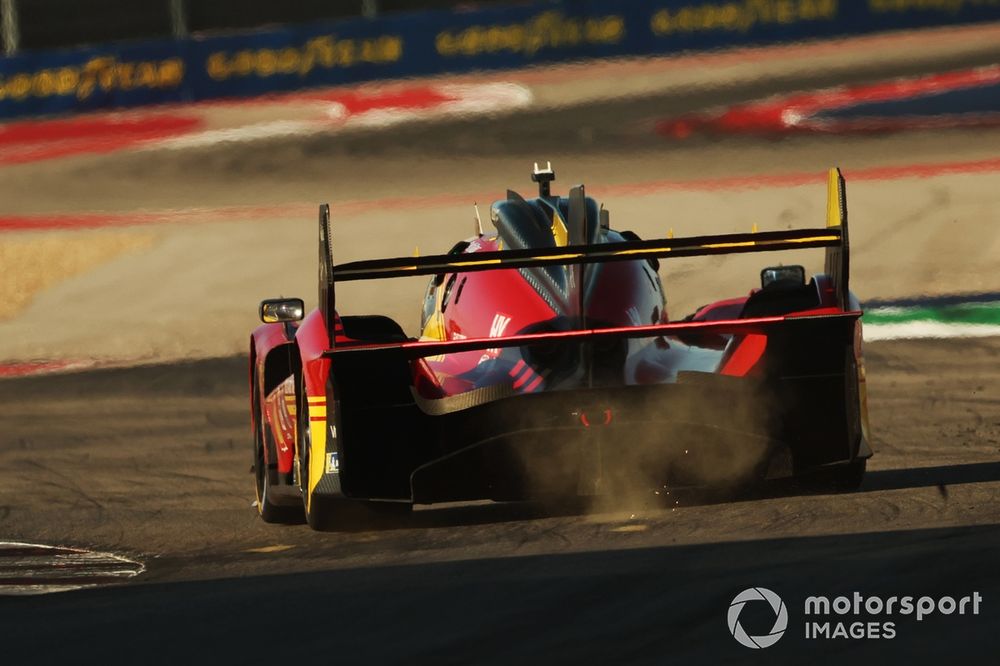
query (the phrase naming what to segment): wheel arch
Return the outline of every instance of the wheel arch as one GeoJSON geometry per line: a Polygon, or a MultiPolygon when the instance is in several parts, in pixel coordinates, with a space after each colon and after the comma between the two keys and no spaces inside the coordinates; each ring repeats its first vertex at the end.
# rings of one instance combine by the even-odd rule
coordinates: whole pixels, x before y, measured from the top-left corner
{"type": "Polygon", "coordinates": [[[261,364],[262,378],[261,376],[262,398],[267,396],[289,377],[296,374],[301,366],[301,359],[298,347],[294,341],[270,349],[261,364]]]}

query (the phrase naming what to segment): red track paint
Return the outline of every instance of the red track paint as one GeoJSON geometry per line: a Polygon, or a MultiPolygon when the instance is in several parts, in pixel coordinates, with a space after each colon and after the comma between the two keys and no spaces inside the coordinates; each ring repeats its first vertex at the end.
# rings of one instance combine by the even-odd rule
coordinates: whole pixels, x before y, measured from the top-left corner
{"type": "Polygon", "coordinates": [[[991,66],[906,79],[897,79],[870,84],[826,89],[770,98],[733,106],[720,111],[692,115],[660,121],[655,127],[656,133],[676,139],[684,139],[696,131],[726,134],[784,134],[796,132],[865,132],[918,128],[985,126],[1000,124],[1000,113],[981,113],[962,115],[962,107],[943,115],[926,115],[916,109],[909,115],[834,118],[821,116],[823,112],[845,110],[858,105],[885,102],[915,102],[920,99],[951,92],[983,89],[986,94],[1000,86],[1000,65],[991,66]]]}
{"type": "MultiPolygon", "coordinates": [[[[295,114],[307,113],[303,122],[304,131],[323,131],[332,129],[350,119],[387,111],[432,112],[438,109],[443,113],[484,91],[483,84],[460,87],[435,84],[372,91],[342,90],[310,91],[277,96],[272,95],[249,99],[232,99],[173,106],[177,113],[165,113],[162,106],[157,111],[139,110],[98,114],[70,118],[23,121],[0,125],[0,166],[86,154],[104,154],[130,148],[149,147],[204,130],[213,109],[235,109],[265,106],[296,106],[295,114]]],[[[212,128],[237,132],[255,124],[246,118],[242,123],[212,128]]]]}
{"type": "Polygon", "coordinates": [[[203,121],[200,117],[191,115],[158,114],[108,115],[51,120],[36,120],[16,122],[0,126],[0,164],[15,164],[88,153],[98,154],[112,152],[142,144],[182,135],[201,128],[203,121]]]}
{"type": "Polygon", "coordinates": [[[18,362],[4,363],[0,364],[0,378],[5,378],[20,377],[62,371],[85,367],[92,364],[84,361],[78,361],[62,360],[60,361],[46,361],[18,362]]]}
{"type": "Polygon", "coordinates": [[[324,92],[311,94],[307,93],[300,96],[301,99],[335,102],[343,105],[350,114],[358,114],[374,110],[393,109],[424,109],[433,108],[456,100],[456,96],[448,95],[429,85],[393,91],[372,93],[350,92],[324,92]]]}

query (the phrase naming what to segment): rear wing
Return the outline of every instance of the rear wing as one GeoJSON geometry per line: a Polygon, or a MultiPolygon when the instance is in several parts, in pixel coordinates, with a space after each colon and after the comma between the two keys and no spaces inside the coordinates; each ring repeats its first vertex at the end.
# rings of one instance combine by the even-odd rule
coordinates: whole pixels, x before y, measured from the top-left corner
{"type": "MultiPolygon", "coordinates": [[[[331,321],[335,308],[335,283],[351,281],[561,265],[571,265],[647,259],[661,259],[815,248],[826,248],[825,271],[833,279],[839,307],[846,310],[848,302],[849,255],[845,181],[839,169],[831,169],[828,176],[827,223],[824,228],[696,236],[684,238],[667,238],[596,244],[577,244],[540,249],[521,249],[469,254],[452,254],[367,260],[334,265],[329,204],[320,205],[319,262],[319,306],[331,337],[329,345],[333,347],[333,326],[331,321]]],[[[570,189],[570,226],[586,225],[583,185],[570,189]]],[[[648,326],[629,329],[632,334],[656,335],[660,333],[648,326]]],[[[492,338],[480,347],[473,345],[468,349],[501,347],[500,339],[492,338]]],[[[611,334],[618,329],[606,329],[602,335],[611,334]]]]}

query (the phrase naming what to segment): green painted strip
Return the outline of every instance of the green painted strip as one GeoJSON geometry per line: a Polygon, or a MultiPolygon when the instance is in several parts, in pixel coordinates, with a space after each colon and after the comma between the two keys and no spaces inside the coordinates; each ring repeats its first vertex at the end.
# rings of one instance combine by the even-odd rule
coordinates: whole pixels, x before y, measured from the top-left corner
{"type": "Polygon", "coordinates": [[[935,307],[914,306],[906,307],[880,307],[865,311],[863,320],[865,324],[881,325],[919,321],[930,321],[961,324],[985,324],[1000,325],[1000,301],[981,303],[969,303],[935,307]]]}

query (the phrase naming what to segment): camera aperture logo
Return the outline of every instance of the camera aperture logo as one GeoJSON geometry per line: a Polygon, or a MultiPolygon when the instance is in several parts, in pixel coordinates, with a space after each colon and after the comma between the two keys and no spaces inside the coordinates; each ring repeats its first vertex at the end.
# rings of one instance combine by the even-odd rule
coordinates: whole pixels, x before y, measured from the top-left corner
{"type": "Polygon", "coordinates": [[[732,600],[727,616],[730,633],[738,642],[746,647],[756,649],[766,648],[775,644],[782,636],[787,628],[788,622],[788,614],[786,606],[780,597],[774,592],[766,588],[756,587],[743,590],[732,600]],[[746,604],[755,601],[764,601],[770,605],[775,614],[775,622],[768,634],[757,636],[749,636],[738,620],[746,604]]]}

